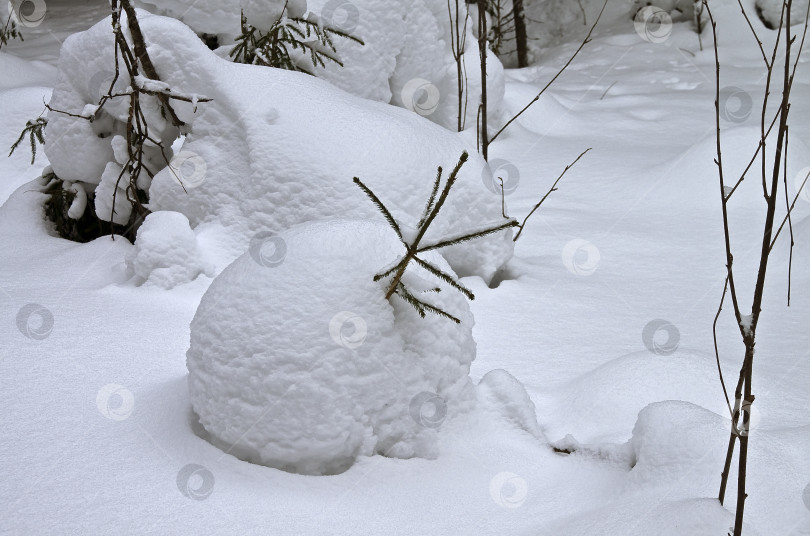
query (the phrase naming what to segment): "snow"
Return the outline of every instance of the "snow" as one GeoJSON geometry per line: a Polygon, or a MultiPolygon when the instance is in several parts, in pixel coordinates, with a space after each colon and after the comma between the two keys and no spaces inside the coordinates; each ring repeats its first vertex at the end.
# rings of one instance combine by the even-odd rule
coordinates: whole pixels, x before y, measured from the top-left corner
{"type": "Polygon", "coordinates": [[[147,216],[137,233],[135,244],[127,258],[127,265],[139,282],[149,282],[164,288],[170,288],[192,281],[202,273],[213,276],[213,266],[207,266],[201,256],[199,245],[186,217],[179,213],[168,211],[160,211],[147,216]]]}
{"type": "Polygon", "coordinates": [[[494,409],[499,415],[499,420],[510,424],[520,430],[527,432],[537,439],[545,442],[546,438],[541,428],[538,424],[534,405],[524,387],[519,381],[506,371],[501,369],[496,369],[485,374],[478,384],[478,397],[485,411],[494,409]]]}
{"type": "MultiPolygon", "coordinates": [[[[762,21],[772,28],[778,28],[782,19],[783,7],[783,2],[775,0],[756,0],[755,4],[756,6],[757,14],[762,21]]],[[[791,26],[803,24],[808,11],[808,0],[793,0],[790,12],[791,22],[791,26]]]]}
{"type": "Polygon", "coordinates": [[[282,18],[285,5],[289,11],[289,15],[294,17],[303,15],[306,10],[306,0],[241,0],[241,9],[249,24],[261,30],[267,31],[278,21],[282,18]]]}
{"type": "Polygon", "coordinates": [[[405,45],[405,16],[411,9],[404,3],[381,0],[354,0],[350,3],[331,0],[310,0],[309,9],[317,15],[322,24],[340,29],[362,40],[364,45],[335,36],[333,40],[343,67],[330,63],[324,68],[315,68],[317,76],[329,81],[348,92],[366,98],[388,103],[392,96],[389,80],[397,67],[397,58],[405,45]]]}
{"type": "MultiPolygon", "coordinates": [[[[476,350],[469,374],[476,396],[476,408],[450,417],[428,390],[404,422],[416,416],[435,433],[435,458],[361,455],[343,473],[317,478],[247,462],[214,446],[193,413],[186,364],[191,322],[216,272],[237,258],[249,268],[257,252],[266,277],[290,263],[294,247],[255,247],[269,234],[246,232],[234,239],[245,213],[232,207],[197,224],[161,209],[147,218],[172,217],[189,253],[192,232],[199,251],[187,259],[218,268],[168,289],[135,276],[127,261],[141,245],[106,236],[83,245],[59,239],[40,211],[46,197],[35,179],[48,161],[41,153],[33,167],[25,150],[0,164],[0,270],[0,427],[0,458],[6,463],[0,493],[3,534],[172,533],[383,534],[716,535],[731,528],[737,487],[730,485],[724,507],[716,499],[730,425],[716,370],[711,329],[725,277],[719,186],[713,159],[714,60],[707,32],[702,53],[689,23],[675,22],[666,41],[652,44],[635,33],[629,2],[611,2],[593,41],[547,93],[490,148],[490,159],[510,162],[518,172],[507,199],[507,214],[522,218],[582,149],[593,147],[529,221],[513,255],[489,284],[476,276],[461,279],[477,296],[470,304],[476,350]],[[589,247],[562,254],[572,240],[589,247]]],[[[253,110],[222,88],[250,78],[240,68],[211,68],[180,32],[174,47],[158,44],[150,49],[188,84],[177,89],[215,97],[214,103],[200,103],[188,144],[210,135],[202,181],[190,194],[225,177],[287,177],[286,185],[302,179],[295,167],[261,157],[266,169],[244,166],[273,121],[294,126],[296,113],[306,125],[287,143],[269,147],[292,160],[303,152],[349,181],[356,172],[333,155],[346,150],[370,160],[360,175],[391,205],[406,197],[421,208],[438,164],[453,166],[462,147],[470,147],[469,132],[457,138],[413,113],[351,98],[322,82],[264,75],[252,86],[258,125],[236,120],[253,110]],[[380,127],[360,139],[368,153],[352,147],[361,123],[380,114],[404,135],[389,145],[380,127]],[[319,116],[346,124],[332,130],[305,112],[319,97],[340,111],[319,116]],[[387,192],[374,176],[408,168],[409,186],[387,192]],[[175,55],[201,62],[199,76],[177,66],[175,55]],[[260,83],[279,95],[257,104],[260,83]],[[331,133],[308,138],[313,123],[331,133]],[[218,129],[224,142],[218,153],[213,140],[218,129]],[[289,97],[298,90],[315,101],[289,97]]],[[[774,248],[757,336],[745,534],[809,534],[810,526],[808,355],[810,203],[800,196],[793,221],[791,305],[786,307],[788,265],[792,257],[786,228],[774,248]]],[[[51,3],[45,21],[7,49],[19,66],[2,84],[0,141],[9,146],[50,96],[59,40],[104,18],[107,7],[78,1],[51,3]]],[[[742,88],[757,104],[764,89],[759,51],[736,1],[712,3],[718,22],[723,86],[742,88]]],[[[753,172],[730,199],[741,303],[750,306],[763,216],[760,177],[753,172]]],[[[505,71],[504,107],[515,112],[532,99],[579,45],[574,24],[541,51],[531,68],[505,71]]],[[[300,331],[301,359],[314,359],[307,341],[360,355],[372,342],[355,331],[361,304],[340,302],[314,333],[300,331]],[[329,329],[336,313],[346,329],[329,329]]],[[[792,196],[808,163],[808,63],[804,55],[795,79],[787,183],[792,196]]],[[[757,141],[757,108],[743,122],[724,122],[724,162],[731,177],[744,168],[757,141]]],[[[736,379],[744,350],[728,301],[718,323],[720,361],[727,383],[736,379]]],[[[112,117],[101,117],[104,157],[72,182],[94,190],[108,162],[120,162],[112,117]]],[[[70,101],[72,111],[97,101],[85,64],[62,76],[83,96],[70,101]]],[[[93,129],[77,134],[71,147],[78,167],[93,158],[93,129]]],[[[473,161],[449,200],[466,184],[494,197],[473,161]]],[[[304,307],[305,301],[257,304],[252,294],[242,302],[271,316],[275,307],[304,307]]],[[[324,288],[333,277],[331,261],[311,286],[324,288]]],[[[751,22],[769,47],[774,37],[754,15],[751,22]]],[[[175,167],[197,180],[195,161],[184,160],[175,167]]],[[[318,175],[324,195],[331,195],[331,173],[318,175]]],[[[199,213],[213,214],[220,197],[197,197],[211,204],[199,213]]],[[[382,222],[373,210],[345,216],[382,222]]],[[[155,232],[152,252],[168,251],[155,232]]],[[[260,353],[274,349],[260,331],[260,353]]],[[[237,330],[281,327],[226,324],[237,330]]],[[[353,265],[349,254],[337,256],[336,265],[353,265]]],[[[283,323],[295,331],[296,316],[289,312],[283,323]]],[[[596,2],[582,0],[590,21],[596,2]]],[[[218,327],[209,337],[236,337],[218,327]]],[[[86,65],[104,50],[88,49],[86,65]]],[[[368,326],[385,320],[362,317],[368,326]]],[[[742,2],[754,14],[754,0],[742,2]]]]}
{"type": "MultiPolygon", "coordinates": [[[[209,287],[191,324],[191,345],[187,355],[191,403],[205,428],[223,451],[253,462],[303,474],[332,474],[346,471],[358,457],[380,454],[396,458],[437,457],[437,430],[444,421],[473,408],[475,396],[468,372],[475,355],[470,309],[461,295],[420,268],[408,271],[403,281],[411,288],[438,286],[443,292],[424,298],[464,319],[461,326],[433,314],[423,321],[412,307],[396,297],[386,302],[384,281],[373,282],[373,275],[404,248],[386,224],[336,221],[301,225],[268,240],[276,246],[264,254],[260,243],[223,271],[209,287]],[[328,266],[330,277],[323,278],[323,267],[328,266]]],[[[440,256],[434,254],[425,260],[449,271],[440,256]]]]}
{"type": "Polygon", "coordinates": [[[193,1],[185,0],[136,0],[134,5],[141,7],[158,14],[179,19],[199,34],[205,33],[217,35],[232,39],[239,33],[240,23],[240,10],[244,2],[237,0],[197,0],[193,1]]]}

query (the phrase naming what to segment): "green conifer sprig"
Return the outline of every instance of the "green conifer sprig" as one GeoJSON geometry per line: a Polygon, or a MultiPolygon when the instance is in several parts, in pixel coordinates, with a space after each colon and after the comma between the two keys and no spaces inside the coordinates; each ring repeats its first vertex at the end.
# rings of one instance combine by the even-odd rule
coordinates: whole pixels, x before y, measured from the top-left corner
{"type": "MultiPolygon", "coordinates": [[[[460,321],[461,320],[445,311],[417,298],[400,282],[397,288],[396,294],[409,304],[415,308],[420,317],[425,318],[427,312],[441,316],[453,321],[459,325],[460,321]]],[[[431,289],[432,292],[440,292],[440,289],[431,289]]]]}
{"type": "MultiPolygon", "coordinates": [[[[389,224],[396,233],[401,242],[403,239],[400,227],[388,209],[382,202],[359,178],[355,177],[353,180],[372,201],[381,212],[389,224]]],[[[390,272],[395,270],[396,266],[389,271],[390,272]]]]}
{"type": "MultiPolygon", "coordinates": [[[[440,193],[442,170],[440,165],[429,197],[418,223],[416,235],[410,242],[403,237],[400,225],[377,195],[357,177],[352,178],[354,182],[366,194],[380,211],[399,238],[406,250],[406,254],[392,265],[372,278],[375,282],[388,277],[393,277],[385,298],[389,300],[394,293],[415,308],[423,319],[428,312],[460,323],[459,319],[447,312],[416,297],[401,281],[410,262],[413,261],[435,277],[460,292],[470,300],[474,300],[474,294],[460,283],[455,277],[417,256],[421,253],[457,244],[485,236],[518,225],[517,220],[511,219],[504,223],[491,224],[477,230],[464,233],[432,243],[420,246],[421,241],[440,211],[457,179],[460,169],[468,159],[469,155],[465,150],[448,178],[440,193]]],[[[424,292],[440,292],[441,288],[435,287],[424,292]]]]}
{"type": "Polygon", "coordinates": [[[283,13],[266,32],[251,26],[242,11],[241,18],[241,35],[236,38],[237,45],[228,53],[235,62],[268,66],[314,74],[295,62],[289,51],[300,50],[309,57],[314,67],[325,67],[328,62],[343,66],[332,38],[336,36],[364,45],[363,41],[341,30],[302,18],[286,17],[283,13]]]}
{"type": "Polygon", "coordinates": [[[39,117],[36,119],[27,121],[26,125],[18,138],[10,148],[9,158],[21,143],[27,134],[29,136],[32,155],[31,166],[35,163],[36,152],[37,148],[37,142],[44,145],[44,128],[47,124],[47,119],[43,117],[39,117]]]}
{"type": "Polygon", "coordinates": [[[440,185],[442,173],[442,167],[438,166],[437,175],[429,198],[422,215],[418,223],[417,228],[421,227],[425,222],[431,211],[432,211],[435,204],[436,196],[438,192],[440,185]]]}

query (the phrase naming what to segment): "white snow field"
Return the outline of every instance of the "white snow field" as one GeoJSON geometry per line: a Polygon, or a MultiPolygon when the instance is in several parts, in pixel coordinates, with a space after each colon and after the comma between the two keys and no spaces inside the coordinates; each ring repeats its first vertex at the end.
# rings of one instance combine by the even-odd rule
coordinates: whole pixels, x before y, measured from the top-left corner
{"type": "MultiPolygon", "coordinates": [[[[469,303],[448,287],[433,298],[462,319],[461,327],[439,317],[419,318],[396,297],[388,304],[371,276],[395,260],[399,246],[384,219],[350,179],[360,175],[408,225],[414,224],[440,164],[449,172],[463,149],[471,151],[435,235],[465,231],[500,218],[501,199],[475,149],[475,129],[456,135],[417,113],[343,92],[324,81],[258,67],[229,64],[197,46],[179,22],[144,14],[143,26],[173,85],[215,99],[175,150],[202,154],[206,179],[184,194],[165,172],[152,183],[164,187],[134,246],[120,236],[80,244],[59,238],[43,215],[39,176],[49,162],[41,147],[32,166],[27,141],[0,165],[0,534],[529,535],[684,536],[725,535],[733,524],[737,471],[732,471],[724,508],[716,499],[730,424],[715,362],[712,326],[723,288],[725,261],[714,139],[715,66],[710,32],[703,33],[703,52],[688,22],[676,22],[668,34],[638,32],[630,14],[633,1],[611,1],[592,41],[544,96],[490,147],[490,169],[505,179],[507,213],[522,220],[571,160],[591,147],[527,224],[513,251],[505,236],[465,244],[456,258],[427,259],[459,274],[477,298],[469,303]],[[348,208],[300,204],[310,212],[298,219],[290,203],[319,189],[348,208]],[[256,249],[256,239],[271,236],[277,249],[256,249]],[[276,197],[262,182],[285,185],[276,197]]],[[[784,230],[773,252],[757,340],[744,535],[810,535],[810,194],[804,193],[794,209],[791,299],[787,307],[789,237],[784,230]]],[[[0,50],[0,145],[8,147],[53,94],[68,95],[64,76],[81,85],[106,51],[93,49],[87,33],[66,42],[89,46],[57,82],[57,50],[66,37],[106,18],[104,1],[50,2],[43,22],[0,50]]],[[[759,141],[759,105],[765,82],[760,52],[735,0],[712,0],[722,67],[723,155],[729,177],[743,171],[759,141]]],[[[757,172],[742,183],[730,204],[737,282],[744,308],[750,305],[765,207],[757,172]]],[[[810,169],[810,55],[803,55],[794,82],[786,183],[792,196],[810,169]]],[[[508,117],[529,102],[580,45],[575,39],[539,51],[533,67],[505,71],[504,113],[508,117]]],[[[726,384],[734,385],[744,352],[728,301],[718,321],[718,343],[726,384]]],[[[752,15],[752,23],[768,48],[776,36],[752,15]]],[[[74,178],[96,184],[114,154],[111,144],[97,175],[74,178]]],[[[408,271],[409,285],[421,285],[417,271],[408,271]]],[[[755,0],[742,0],[753,15],[755,0]]]]}

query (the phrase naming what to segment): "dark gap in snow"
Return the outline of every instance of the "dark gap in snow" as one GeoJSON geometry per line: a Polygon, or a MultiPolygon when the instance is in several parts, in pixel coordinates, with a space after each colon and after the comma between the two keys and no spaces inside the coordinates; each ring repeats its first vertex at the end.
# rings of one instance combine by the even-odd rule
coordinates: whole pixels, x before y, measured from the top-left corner
{"type": "Polygon", "coordinates": [[[488,286],[492,289],[495,289],[499,287],[503,281],[510,280],[516,280],[518,276],[507,264],[498,269],[491,280],[488,286]]]}

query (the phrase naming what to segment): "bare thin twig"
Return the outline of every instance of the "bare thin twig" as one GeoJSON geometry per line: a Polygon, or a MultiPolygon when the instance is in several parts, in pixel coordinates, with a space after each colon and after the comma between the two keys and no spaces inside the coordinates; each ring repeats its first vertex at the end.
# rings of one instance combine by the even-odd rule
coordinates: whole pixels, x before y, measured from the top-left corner
{"type": "Polygon", "coordinates": [[[593,148],[589,148],[584,151],[572,162],[568,164],[552,185],[552,186],[528,214],[520,225],[518,225],[518,232],[512,241],[517,241],[521,235],[528,220],[549,196],[553,192],[557,190],[556,186],[568,171],[571,168],[588,152],[593,148]]]}

